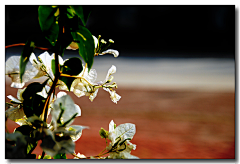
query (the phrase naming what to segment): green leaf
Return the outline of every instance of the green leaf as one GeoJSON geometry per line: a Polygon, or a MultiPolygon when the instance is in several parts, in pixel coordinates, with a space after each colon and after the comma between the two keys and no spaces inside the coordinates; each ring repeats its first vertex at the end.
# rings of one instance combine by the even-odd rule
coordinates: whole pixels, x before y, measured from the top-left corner
{"type": "Polygon", "coordinates": [[[71,43],[73,40],[72,36],[69,30],[68,31],[66,27],[65,29],[65,33],[62,34],[64,39],[62,39],[59,52],[61,56],[65,55],[63,53],[66,49],[71,43]]]}
{"type": "Polygon", "coordinates": [[[81,20],[84,26],[86,26],[86,22],[84,18],[83,9],[83,7],[78,5],[73,5],[75,6],[70,6],[70,7],[73,11],[81,20]]]}
{"type": "Polygon", "coordinates": [[[67,159],[65,152],[64,154],[58,154],[53,157],[53,159],[67,159]]]}
{"type": "Polygon", "coordinates": [[[31,40],[33,39],[29,39],[26,43],[21,54],[20,61],[20,79],[22,83],[22,78],[24,74],[26,66],[29,60],[29,58],[31,54],[34,50],[35,49],[35,45],[34,41],[31,40]]]}
{"type": "Polygon", "coordinates": [[[23,93],[22,96],[24,100],[23,103],[23,108],[24,112],[27,117],[30,117],[34,115],[40,116],[42,114],[44,105],[45,103],[45,98],[44,98],[36,93],[42,91],[44,86],[45,86],[46,81],[42,84],[35,82],[28,85],[28,86],[23,93]]]}
{"type": "MultiPolygon", "coordinates": [[[[63,74],[74,75],[78,75],[83,70],[82,63],[81,59],[76,57],[74,57],[64,62],[64,64],[61,68],[61,70],[63,74]]],[[[64,82],[67,86],[70,92],[70,89],[72,82],[76,79],[72,77],[60,77],[59,79],[64,82]]]]}
{"type": "Polygon", "coordinates": [[[54,75],[55,75],[55,71],[56,73],[55,68],[55,59],[52,59],[51,64],[51,68],[54,75]]]}
{"type": "Polygon", "coordinates": [[[33,129],[33,128],[28,125],[23,125],[15,129],[15,132],[18,132],[16,131],[23,133],[21,134],[25,135],[29,136],[31,132],[33,129]]]}
{"type": "Polygon", "coordinates": [[[54,6],[47,6],[43,5],[45,6],[39,6],[38,11],[39,21],[40,27],[43,32],[45,36],[49,41],[52,45],[52,46],[56,46],[55,45],[57,41],[59,30],[58,22],[59,8],[54,6]]]}
{"type": "Polygon", "coordinates": [[[92,35],[88,29],[82,26],[79,26],[79,29],[77,31],[73,32],[70,33],[72,34],[74,41],[78,42],[77,43],[79,48],[79,54],[87,64],[88,68],[88,70],[89,72],[93,64],[94,54],[94,48],[95,50],[94,41],[92,35]]]}

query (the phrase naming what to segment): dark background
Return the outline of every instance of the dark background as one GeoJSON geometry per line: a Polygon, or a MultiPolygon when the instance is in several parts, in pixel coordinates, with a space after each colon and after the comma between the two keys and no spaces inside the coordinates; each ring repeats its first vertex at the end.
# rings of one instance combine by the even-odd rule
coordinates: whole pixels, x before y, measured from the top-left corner
{"type": "MultiPolygon", "coordinates": [[[[144,5],[138,6],[134,5],[128,6],[117,5],[113,6],[107,5],[99,6],[84,6],[88,9],[92,9],[92,12],[87,23],[87,27],[94,36],[101,35],[104,40],[112,39],[116,42],[110,48],[118,50],[122,56],[147,57],[204,57],[227,58],[235,58],[235,5],[219,5],[215,6],[195,5],[179,5],[175,6],[157,5],[144,5]]],[[[38,22],[38,6],[24,5],[5,5],[6,18],[5,29],[5,37],[6,45],[18,43],[25,43],[28,37],[34,33],[39,35],[39,40],[44,41],[38,22]]]]}

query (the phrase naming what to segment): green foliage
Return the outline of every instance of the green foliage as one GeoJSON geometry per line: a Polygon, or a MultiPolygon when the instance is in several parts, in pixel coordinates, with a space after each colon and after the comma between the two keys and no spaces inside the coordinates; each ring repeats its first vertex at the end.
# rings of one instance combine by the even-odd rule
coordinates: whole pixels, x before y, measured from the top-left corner
{"type": "Polygon", "coordinates": [[[70,7],[73,11],[81,20],[84,26],[86,26],[86,22],[84,18],[83,9],[83,7],[78,5],[77,6],[73,5],[74,6],[70,6],[70,7]]]}
{"type": "Polygon", "coordinates": [[[67,159],[66,154],[58,154],[54,156],[53,159],[67,159]]]}
{"type": "Polygon", "coordinates": [[[21,54],[20,61],[20,78],[22,83],[22,78],[24,74],[26,66],[29,60],[29,58],[31,54],[34,50],[35,49],[35,45],[34,41],[31,40],[33,39],[29,39],[26,43],[21,54]]]}
{"type": "Polygon", "coordinates": [[[43,32],[45,36],[54,47],[56,43],[58,38],[59,28],[58,24],[59,8],[55,6],[49,6],[45,5],[43,6],[39,6],[38,11],[39,21],[40,27],[43,32]]]}
{"type": "Polygon", "coordinates": [[[27,117],[30,117],[34,115],[40,116],[42,114],[45,102],[45,98],[37,94],[39,92],[41,92],[46,84],[46,81],[42,84],[36,82],[29,84],[23,93],[22,96],[24,100],[23,102],[23,106],[24,112],[27,117]]]}
{"type": "Polygon", "coordinates": [[[79,54],[87,64],[88,68],[88,70],[89,72],[93,64],[94,58],[94,53],[95,49],[94,42],[92,35],[88,29],[84,27],[79,25],[78,30],[74,32],[71,32],[73,39],[77,42],[79,49],[79,54]]]}
{"type": "MultiPolygon", "coordinates": [[[[76,57],[74,57],[64,62],[64,64],[61,68],[61,70],[63,74],[74,75],[78,75],[83,70],[82,63],[81,59],[76,57]]],[[[71,85],[75,78],[71,77],[60,77],[60,81],[61,79],[67,86],[70,92],[70,89],[71,85]]]]}

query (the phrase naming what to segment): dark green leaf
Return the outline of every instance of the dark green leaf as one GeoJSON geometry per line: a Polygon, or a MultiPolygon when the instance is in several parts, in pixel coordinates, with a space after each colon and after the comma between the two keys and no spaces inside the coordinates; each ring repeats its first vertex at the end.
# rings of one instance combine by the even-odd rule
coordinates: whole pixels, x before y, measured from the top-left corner
{"type": "Polygon", "coordinates": [[[70,6],[70,7],[73,11],[81,20],[84,26],[86,26],[86,22],[84,18],[83,9],[83,7],[78,5],[73,5],[75,6],[70,6]]]}
{"type": "Polygon", "coordinates": [[[23,133],[21,134],[25,135],[29,136],[31,132],[33,129],[33,128],[28,125],[23,125],[15,129],[15,132],[18,132],[16,131],[23,133]]]}
{"type": "Polygon", "coordinates": [[[53,159],[67,159],[66,154],[58,154],[54,156],[53,159]]]}
{"type": "Polygon", "coordinates": [[[94,41],[92,35],[88,29],[82,26],[79,26],[79,29],[77,31],[73,32],[71,32],[72,35],[74,40],[77,42],[79,49],[79,54],[87,64],[88,68],[88,70],[89,72],[93,64],[94,54],[94,48],[95,50],[94,41]]]}
{"type": "Polygon", "coordinates": [[[26,66],[29,60],[29,58],[32,52],[34,51],[35,45],[34,41],[31,40],[33,39],[29,39],[26,43],[21,54],[20,61],[20,79],[22,83],[22,76],[24,75],[25,69],[26,66]]]}
{"type": "Polygon", "coordinates": [[[63,56],[64,54],[63,53],[66,49],[71,43],[73,40],[72,36],[69,30],[68,31],[65,27],[66,31],[65,29],[65,33],[62,34],[64,39],[62,39],[59,52],[60,52],[60,55],[63,56]]]}
{"type": "Polygon", "coordinates": [[[81,59],[77,57],[72,57],[74,58],[69,58],[69,60],[65,61],[63,66],[62,68],[62,72],[63,74],[74,75],[78,75],[83,70],[82,63],[81,59]]]}
{"type": "MultiPolygon", "coordinates": [[[[74,57],[64,62],[64,64],[61,68],[61,70],[63,74],[74,75],[78,75],[83,69],[82,64],[82,60],[81,62],[80,58],[74,57]]],[[[72,82],[76,79],[72,77],[60,77],[60,80],[64,82],[67,86],[70,92],[70,89],[72,82]]]]}
{"type": "Polygon", "coordinates": [[[43,5],[45,6],[39,6],[38,12],[39,20],[40,27],[43,32],[45,36],[53,46],[55,46],[58,36],[59,30],[58,21],[58,17],[59,13],[58,7],[49,6],[43,5]]]}
{"type": "Polygon", "coordinates": [[[29,84],[28,86],[23,93],[22,96],[24,100],[23,103],[23,109],[26,116],[29,117],[35,115],[40,116],[42,114],[44,105],[45,103],[45,98],[44,98],[36,93],[39,92],[41,92],[44,86],[45,86],[46,80],[43,84],[37,83],[37,82],[29,84]]]}
{"type": "Polygon", "coordinates": [[[23,99],[25,99],[29,97],[29,95],[32,95],[38,93],[36,92],[41,92],[44,86],[45,85],[41,85],[43,84],[36,82],[32,82],[34,83],[29,84],[25,90],[24,91],[22,95],[23,99]]]}
{"type": "Polygon", "coordinates": [[[25,100],[24,98],[23,104],[23,108],[24,112],[27,117],[30,117],[34,115],[40,116],[42,114],[45,102],[45,98],[44,98],[41,96],[37,94],[32,94],[34,95],[29,95],[25,100]]]}

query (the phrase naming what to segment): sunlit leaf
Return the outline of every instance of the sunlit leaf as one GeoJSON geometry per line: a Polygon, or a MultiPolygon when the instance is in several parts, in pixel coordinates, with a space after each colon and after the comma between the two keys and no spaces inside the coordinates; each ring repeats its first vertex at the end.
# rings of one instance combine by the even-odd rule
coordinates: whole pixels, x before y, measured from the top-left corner
{"type": "Polygon", "coordinates": [[[92,36],[92,35],[88,29],[82,26],[79,26],[79,29],[76,31],[70,33],[72,34],[74,41],[78,42],[77,43],[79,48],[79,54],[87,64],[88,68],[88,70],[89,72],[93,64],[94,56],[94,48],[95,50],[94,40],[92,36]]]}

